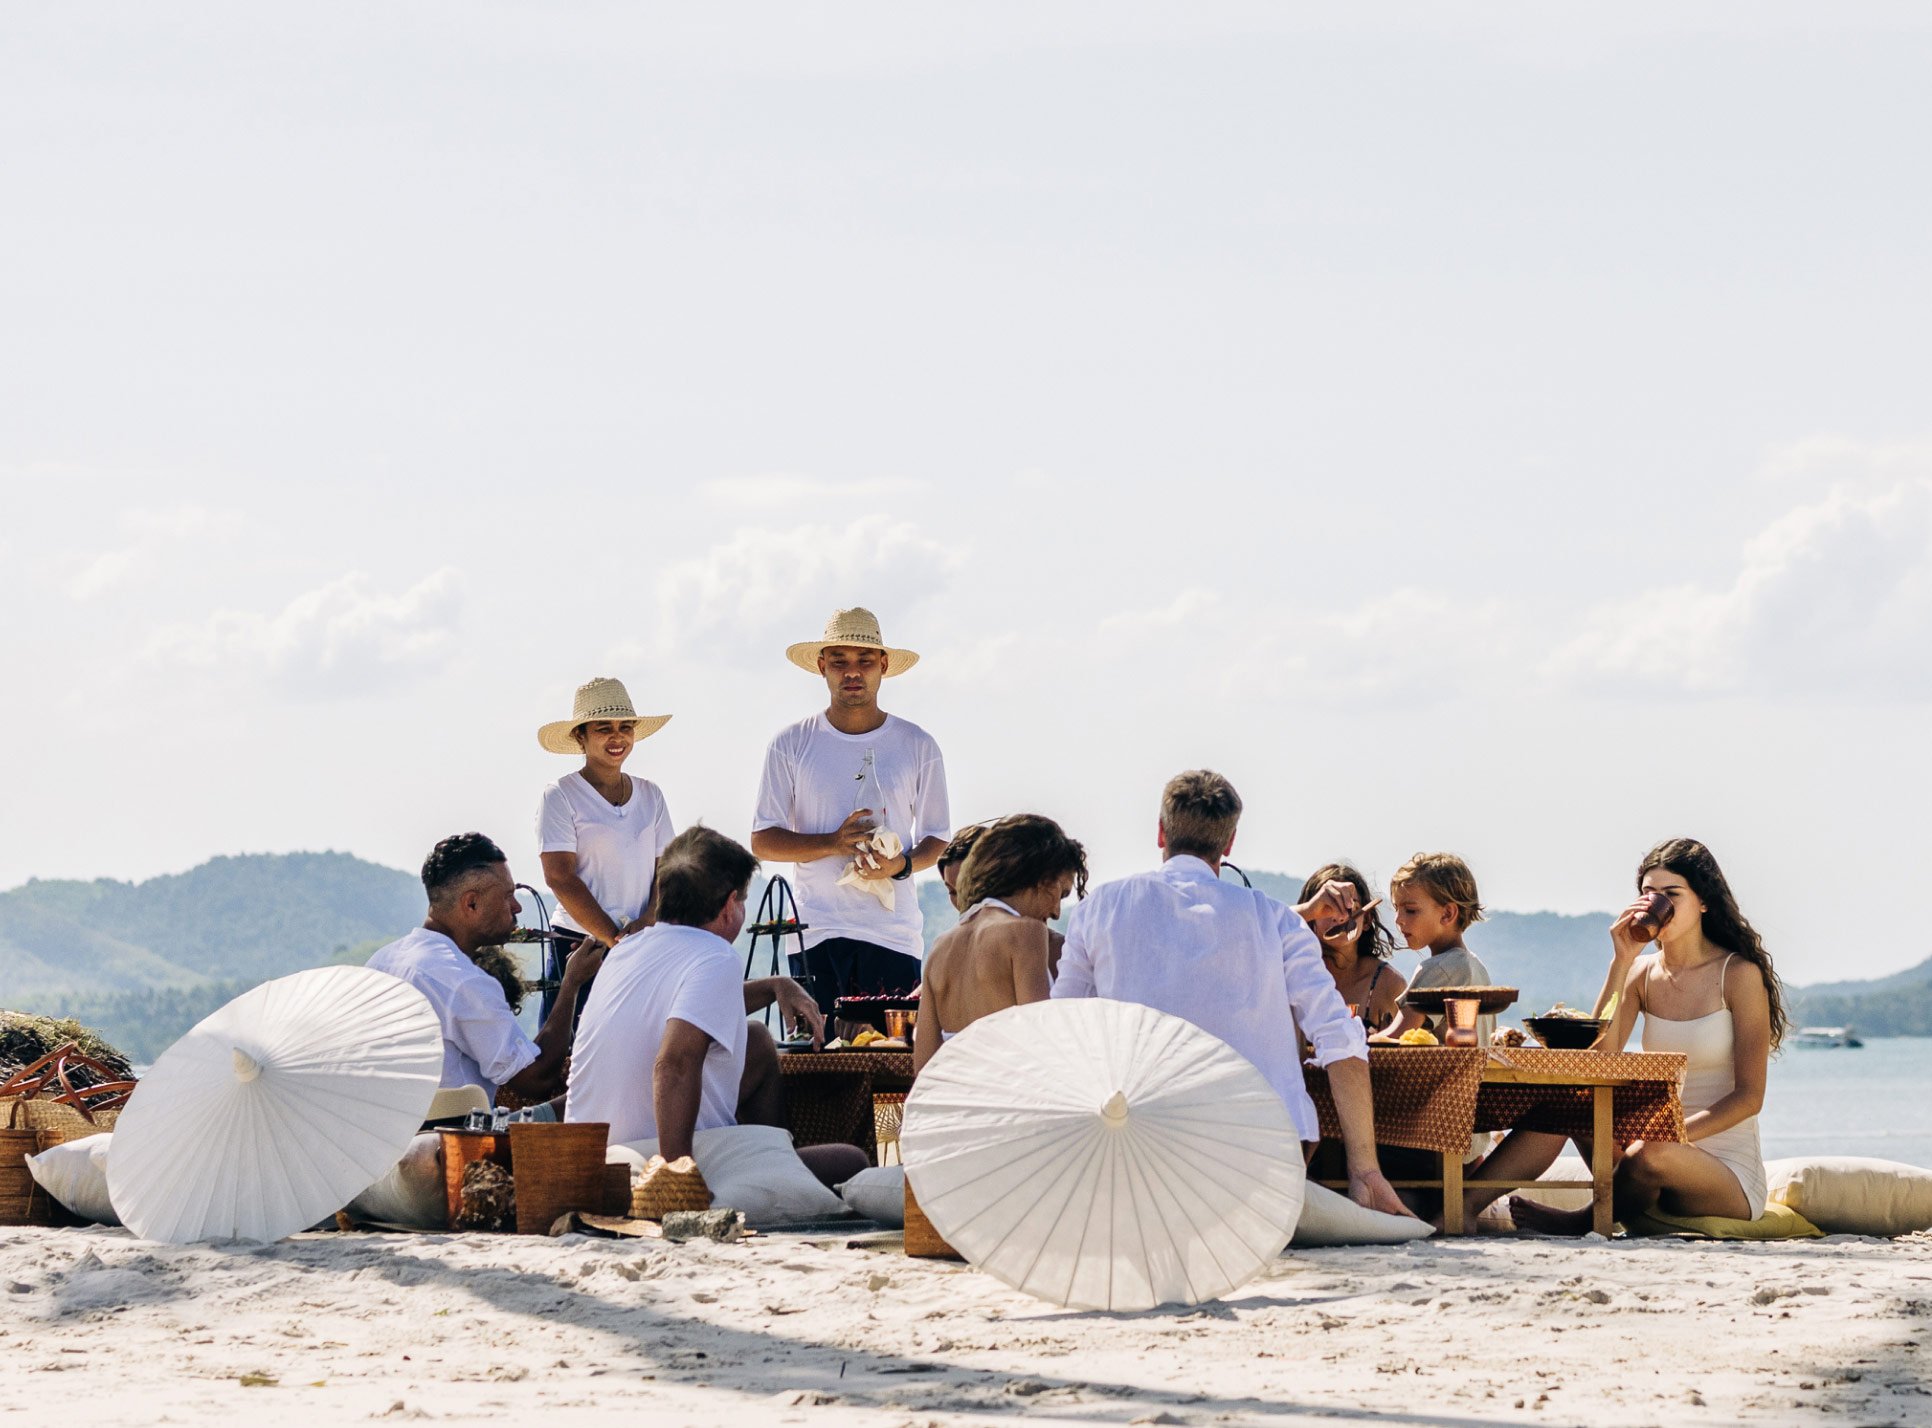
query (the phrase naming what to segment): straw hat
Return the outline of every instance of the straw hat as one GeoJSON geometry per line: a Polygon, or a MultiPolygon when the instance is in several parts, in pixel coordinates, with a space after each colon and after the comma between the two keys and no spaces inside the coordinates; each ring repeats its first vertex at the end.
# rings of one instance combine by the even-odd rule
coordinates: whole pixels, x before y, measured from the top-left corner
{"type": "Polygon", "coordinates": [[[882,650],[888,657],[887,678],[904,673],[917,663],[919,655],[913,651],[885,646],[876,615],[860,606],[836,611],[826,624],[822,638],[793,644],[786,650],[786,658],[795,665],[811,673],[818,673],[817,660],[824,649],[836,646],[867,648],[882,650]]]}
{"type": "Polygon", "coordinates": [[[575,693],[572,718],[544,724],[538,731],[539,744],[548,752],[567,755],[578,755],[584,752],[573,737],[574,730],[591,722],[606,721],[631,721],[635,723],[634,738],[640,741],[661,729],[673,716],[639,716],[624,685],[615,678],[599,677],[579,686],[575,693]]]}

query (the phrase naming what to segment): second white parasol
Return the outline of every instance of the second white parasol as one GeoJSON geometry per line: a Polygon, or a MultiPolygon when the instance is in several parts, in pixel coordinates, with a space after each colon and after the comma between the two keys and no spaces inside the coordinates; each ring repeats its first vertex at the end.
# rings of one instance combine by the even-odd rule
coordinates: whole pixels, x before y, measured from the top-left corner
{"type": "Polygon", "coordinates": [[[124,1223],[142,1238],[174,1243],[232,1239],[269,1242],[311,1226],[337,1211],[391,1168],[414,1136],[438,1088],[444,1054],[439,1020],[422,994],[398,978],[364,967],[328,967],[294,974],[256,987],[209,1016],[168,1049],[143,1079],[116,1124],[107,1173],[110,1199],[124,1223]]]}
{"type": "Polygon", "coordinates": [[[951,1039],[923,1069],[905,1105],[900,1147],[916,1202],[938,1233],[971,1263],[1013,1287],[1066,1307],[1126,1310],[1214,1299],[1243,1284],[1283,1251],[1299,1217],[1304,1189],[1303,1148],[1285,1107],[1258,1069],[1219,1039],[1182,1019],[1136,1004],[1098,998],[1031,1003],[984,1018],[951,1039]]]}

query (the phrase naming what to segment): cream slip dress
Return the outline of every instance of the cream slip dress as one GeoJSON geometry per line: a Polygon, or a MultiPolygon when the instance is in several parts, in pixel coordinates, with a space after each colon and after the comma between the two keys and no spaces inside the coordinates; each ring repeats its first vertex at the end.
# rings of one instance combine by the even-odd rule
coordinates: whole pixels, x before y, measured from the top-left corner
{"type": "MultiPolygon", "coordinates": [[[[1708,1015],[1683,1021],[1658,1017],[1642,1004],[1641,990],[1648,987],[1649,970],[1639,991],[1644,1020],[1640,1045],[1645,1052],[1681,1053],[1687,1057],[1681,1104],[1686,1115],[1707,1109],[1735,1089],[1734,1022],[1727,1002],[1708,1015]]],[[[1767,1179],[1761,1151],[1758,1118],[1755,1114],[1740,1123],[1691,1143],[1720,1161],[1732,1173],[1746,1196],[1752,1220],[1762,1216],[1768,1199],[1767,1179]]],[[[1719,976],[1720,1000],[1732,957],[1727,955],[1719,976]]]]}
{"type": "MultiPolygon", "coordinates": [[[[963,925],[988,907],[996,908],[1016,918],[1024,916],[998,898],[988,898],[976,903],[959,917],[959,925],[963,925]]],[[[942,1046],[957,1033],[942,1029],[940,1033],[942,1046]]]]}

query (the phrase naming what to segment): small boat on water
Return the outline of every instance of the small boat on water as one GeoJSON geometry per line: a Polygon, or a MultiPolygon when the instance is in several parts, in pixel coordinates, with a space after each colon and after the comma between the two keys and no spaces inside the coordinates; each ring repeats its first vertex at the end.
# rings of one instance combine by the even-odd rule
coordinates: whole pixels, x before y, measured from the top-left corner
{"type": "Polygon", "coordinates": [[[1825,1048],[1862,1048],[1863,1043],[1855,1034],[1855,1028],[1848,1026],[1834,1027],[1802,1027],[1792,1036],[1792,1042],[1796,1047],[1825,1048]]]}

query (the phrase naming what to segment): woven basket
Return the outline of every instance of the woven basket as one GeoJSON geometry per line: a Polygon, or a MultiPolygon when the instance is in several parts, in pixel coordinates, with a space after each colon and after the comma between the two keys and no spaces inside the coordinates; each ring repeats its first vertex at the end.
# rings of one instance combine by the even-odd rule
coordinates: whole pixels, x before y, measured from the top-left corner
{"type": "Polygon", "coordinates": [[[28,1157],[39,1152],[37,1132],[29,1128],[0,1129],[0,1226],[52,1226],[62,1222],[55,1204],[34,1180],[26,1162],[28,1157]]]}
{"type": "Polygon", "coordinates": [[[517,1233],[529,1235],[548,1235],[554,1222],[568,1212],[600,1213],[604,1207],[606,1151],[609,1127],[607,1123],[513,1123],[509,1129],[511,1167],[516,1187],[517,1233]]]}
{"type": "Polygon", "coordinates": [[[37,1098],[0,1102],[0,1123],[14,1129],[33,1130],[39,1138],[38,1150],[113,1130],[119,1114],[118,1108],[94,1113],[91,1119],[77,1107],[37,1098]]]}
{"type": "Polygon", "coordinates": [[[711,1207],[711,1194],[694,1161],[688,1156],[669,1163],[660,1156],[654,1156],[634,1182],[631,1194],[630,1213],[632,1218],[662,1220],[665,1214],[681,1211],[703,1212],[711,1207]]]}
{"type": "Polygon", "coordinates": [[[904,1202],[905,1213],[904,1238],[904,1252],[911,1257],[958,1259],[963,1258],[940,1236],[919,1206],[909,1178],[906,1182],[904,1202]]]}

